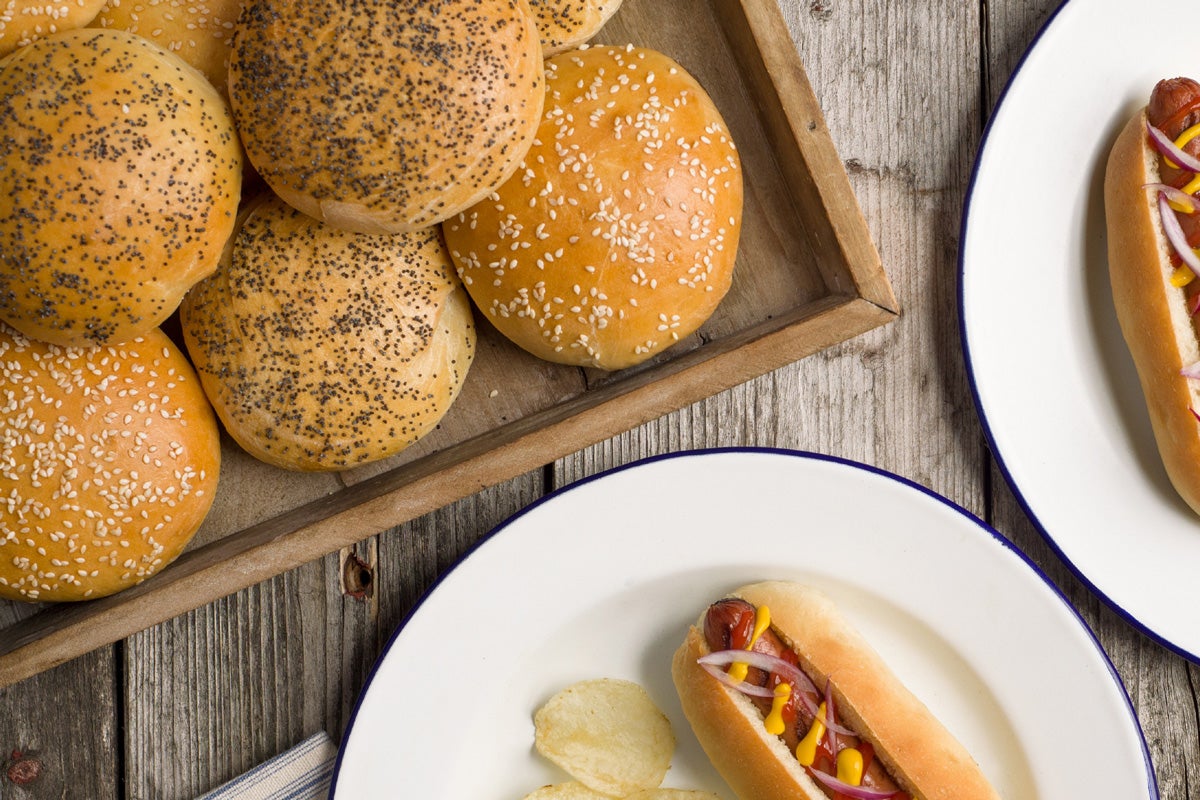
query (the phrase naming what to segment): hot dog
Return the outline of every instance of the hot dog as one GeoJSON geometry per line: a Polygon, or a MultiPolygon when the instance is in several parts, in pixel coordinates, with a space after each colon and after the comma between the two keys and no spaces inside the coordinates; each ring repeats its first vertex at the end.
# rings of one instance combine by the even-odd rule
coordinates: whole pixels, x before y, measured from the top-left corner
{"type": "Polygon", "coordinates": [[[672,674],[686,718],[711,761],[741,800],[995,800],[999,797],[965,749],[901,682],[823,593],[808,586],[778,581],[748,585],[711,605],[691,628],[672,660],[672,674]]]}
{"type": "Polygon", "coordinates": [[[1186,77],[1159,81],[1145,106],[1127,122],[1109,153],[1104,184],[1110,284],[1119,325],[1137,371],[1158,448],[1168,476],[1176,491],[1195,512],[1200,513],[1200,360],[1197,307],[1200,302],[1200,259],[1192,249],[1200,246],[1200,203],[1193,197],[1199,188],[1200,137],[1190,138],[1200,131],[1200,84],[1186,77]],[[1165,156],[1177,141],[1183,152],[1171,160],[1165,156]]]}

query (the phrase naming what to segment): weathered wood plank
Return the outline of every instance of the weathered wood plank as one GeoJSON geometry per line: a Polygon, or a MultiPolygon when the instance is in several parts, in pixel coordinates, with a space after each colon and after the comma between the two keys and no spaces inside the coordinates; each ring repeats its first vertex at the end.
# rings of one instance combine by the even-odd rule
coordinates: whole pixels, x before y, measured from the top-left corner
{"type": "Polygon", "coordinates": [[[8,800],[56,800],[60,798],[94,798],[98,800],[121,800],[119,767],[122,756],[117,710],[119,660],[116,656],[117,647],[105,647],[7,688],[0,688],[0,796],[8,800]],[[13,762],[14,750],[35,761],[40,774],[30,784],[14,784],[6,774],[13,762]]]}
{"type": "Polygon", "coordinates": [[[215,787],[322,729],[339,739],[372,666],[393,631],[423,592],[489,529],[541,495],[540,471],[470,497],[340,552],[298,568],[158,625],[127,640],[124,708],[115,710],[126,718],[125,784],[128,798],[189,798],[215,787]]]}

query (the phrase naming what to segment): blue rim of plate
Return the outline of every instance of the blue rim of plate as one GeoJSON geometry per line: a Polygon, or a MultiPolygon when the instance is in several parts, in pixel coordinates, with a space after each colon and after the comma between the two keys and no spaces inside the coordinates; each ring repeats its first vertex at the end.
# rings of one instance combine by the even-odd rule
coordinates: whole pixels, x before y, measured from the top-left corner
{"type": "Polygon", "coordinates": [[[1129,717],[1135,728],[1141,748],[1151,800],[1160,798],[1156,777],[1145,736],[1124,683],[1114,665],[1089,625],[1052,580],[1020,549],[979,517],[945,497],[918,483],[881,468],[839,457],[812,452],[782,448],[744,446],[720,448],[702,448],[655,455],[584,477],[537,499],[499,524],[476,541],[447,569],[441,573],[414,604],[388,639],[372,667],[359,693],[342,737],[333,770],[328,798],[334,800],[346,748],[359,713],[381,665],[409,622],[446,578],[481,547],[511,525],[540,506],[570,491],[611,475],[659,461],[735,453],[757,453],[779,455],[832,463],[873,474],[896,482],[937,501],[966,518],[1016,556],[1045,584],[1077,621],[1100,656],[1110,676],[1119,689],[1129,717]]]}
{"type": "Polygon", "coordinates": [[[1020,507],[1056,555],[1081,582],[1121,618],[1149,638],[1170,651],[1190,661],[1200,664],[1200,653],[1193,653],[1161,635],[1124,608],[1105,592],[1067,556],[1027,500],[1009,469],[989,423],[975,377],[970,345],[966,328],[965,299],[963,289],[965,267],[964,258],[964,245],[969,225],[972,202],[981,162],[986,151],[989,137],[1014,81],[1048,29],[1072,0],[1064,0],[1044,22],[1011,74],[986,124],[972,169],[961,219],[959,236],[957,301],[960,339],[972,397],[991,453],[1020,507]]]}

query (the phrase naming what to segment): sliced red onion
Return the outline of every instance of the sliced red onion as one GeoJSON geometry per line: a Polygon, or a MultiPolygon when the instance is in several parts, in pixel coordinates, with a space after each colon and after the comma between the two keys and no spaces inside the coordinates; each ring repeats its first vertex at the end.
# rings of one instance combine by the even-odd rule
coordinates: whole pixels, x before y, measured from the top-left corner
{"type": "Polygon", "coordinates": [[[724,669],[709,663],[705,663],[701,660],[700,665],[704,670],[728,687],[750,696],[768,698],[774,698],[774,690],[764,686],[759,686],[748,681],[734,678],[724,669]]]}
{"type": "Polygon", "coordinates": [[[1194,317],[1200,310],[1200,293],[1196,293],[1190,301],[1189,310],[1189,314],[1194,317]]]}
{"type": "Polygon", "coordinates": [[[1200,276],[1200,259],[1188,243],[1179,222],[1169,204],[1166,195],[1160,192],[1158,196],[1158,205],[1164,231],[1172,246],[1186,265],[1196,274],[1200,276]]]}
{"type": "Polygon", "coordinates": [[[1200,421],[1200,414],[1194,408],[1189,406],[1189,410],[1199,423],[1200,421]]]}
{"type": "MultiPolygon", "coordinates": [[[[806,674],[796,666],[779,657],[756,651],[750,651],[739,649],[730,649],[710,653],[697,659],[699,664],[717,667],[727,667],[734,663],[741,663],[777,675],[792,684],[794,690],[804,693],[818,694],[818,690],[806,674]]],[[[773,696],[773,690],[768,690],[767,696],[773,696]]]]}
{"type": "Polygon", "coordinates": [[[813,778],[838,793],[855,800],[886,800],[900,794],[899,790],[886,791],[859,786],[855,786],[839,780],[835,777],[809,767],[808,772],[813,778]]]}
{"type": "MultiPolygon", "coordinates": [[[[759,652],[739,649],[730,649],[710,653],[696,660],[699,665],[725,685],[750,696],[769,698],[775,697],[773,688],[755,685],[747,681],[739,681],[729,676],[725,670],[734,663],[742,663],[776,675],[792,684],[794,693],[799,691],[799,699],[812,717],[817,715],[818,705],[814,698],[819,693],[810,678],[796,666],[778,657],[759,652]]],[[[832,722],[832,714],[827,713],[824,722],[829,730],[844,735],[857,736],[854,731],[832,722]]]]}
{"type": "Polygon", "coordinates": [[[1185,377],[1191,379],[1200,379],[1200,362],[1196,362],[1181,369],[1180,374],[1185,377]]]}
{"type": "Polygon", "coordinates": [[[1200,210],[1200,201],[1193,195],[1187,194],[1180,189],[1163,183],[1148,183],[1143,185],[1143,189],[1152,189],[1160,193],[1166,194],[1169,201],[1177,204],[1186,208],[1185,213],[1193,213],[1200,210]]]}
{"type": "Polygon", "coordinates": [[[1175,145],[1174,141],[1161,130],[1147,122],[1147,129],[1152,142],[1157,150],[1166,158],[1179,167],[1194,173],[1200,173],[1200,160],[1175,145]]]}
{"type": "Polygon", "coordinates": [[[826,713],[825,723],[830,745],[830,752],[835,754],[838,753],[838,746],[835,721],[836,717],[834,699],[832,689],[832,682],[827,678],[824,694],[826,713]]]}

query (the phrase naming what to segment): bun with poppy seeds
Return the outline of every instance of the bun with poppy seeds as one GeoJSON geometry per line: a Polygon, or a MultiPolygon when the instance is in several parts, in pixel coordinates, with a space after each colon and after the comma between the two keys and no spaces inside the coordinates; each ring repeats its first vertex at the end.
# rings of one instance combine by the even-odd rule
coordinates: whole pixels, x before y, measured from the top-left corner
{"type": "Polygon", "coordinates": [[[64,346],[121,343],[153,330],[175,311],[188,287],[212,272],[234,226],[241,190],[243,156],[226,103],[200,72],[152,42],[125,32],[84,28],[40,39],[17,50],[0,64],[0,319],[28,336],[64,346]]]}
{"type": "Polygon", "coordinates": [[[527,0],[445,0],[441,2],[354,0],[314,3],[285,0],[249,0],[237,26],[229,69],[229,95],[249,160],[269,186],[292,206],[333,226],[361,233],[410,232],[436,223],[485,197],[514,171],[532,141],[544,99],[541,47],[527,0]]]}

